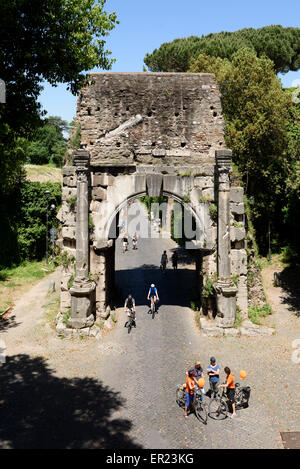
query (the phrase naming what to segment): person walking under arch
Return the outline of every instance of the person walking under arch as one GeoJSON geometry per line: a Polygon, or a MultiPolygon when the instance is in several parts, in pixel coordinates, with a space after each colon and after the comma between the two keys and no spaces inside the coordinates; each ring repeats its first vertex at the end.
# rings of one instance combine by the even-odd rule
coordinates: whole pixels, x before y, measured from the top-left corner
{"type": "Polygon", "coordinates": [[[178,255],[176,250],[172,255],[171,259],[172,261],[172,265],[174,270],[177,270],[178,262],[178,255]]]}
{"type": "Polygon", "coordinates": [[[167,263],[168,261],[168,259],[166,251],[164,251],[161,257],[161,268],[163,272],[165,272],[167,263]]]}

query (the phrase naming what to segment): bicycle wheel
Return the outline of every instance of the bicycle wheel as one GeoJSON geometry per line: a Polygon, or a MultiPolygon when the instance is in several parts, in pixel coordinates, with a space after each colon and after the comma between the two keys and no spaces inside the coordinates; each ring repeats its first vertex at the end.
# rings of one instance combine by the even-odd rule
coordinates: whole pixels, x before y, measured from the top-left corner
{"type": "Polygon", "coordinates": [[[127,327],[128,327],[128,335],[131,331],[132,325],[132,321],[130,320],[127,327]]]}
{"type": "Polygon", "coordinates": [[[209,410],[208,415],[213,419],[217,420],[221,420],[226,419],[228,411],[228,407],[226,402],[223,399],[213,398],[210,403],[209,406],[209,410]]]}
{"type": "Polygon", "coordinates": [[[234,397],[236,409],[241,409],[243,407],[243,403],[244,399],[242,389],[236,389],[235,394],[235,399],[234,397]]]}
{"type": "Polygon", "coordinates": [[[207,424],[208,413],[207,412],[207,408],[206,406],[201,400],[197,399],[197,400],[194,407],[196,416],[202,423],[207,424]]]}
{"type": "Polygon", "coordinates": [[[181,407],[184,407],[185,405],[185,394],[182,388],[180,387],[179,386],[176,390],[176,400],[177,404],[181,407]]]}

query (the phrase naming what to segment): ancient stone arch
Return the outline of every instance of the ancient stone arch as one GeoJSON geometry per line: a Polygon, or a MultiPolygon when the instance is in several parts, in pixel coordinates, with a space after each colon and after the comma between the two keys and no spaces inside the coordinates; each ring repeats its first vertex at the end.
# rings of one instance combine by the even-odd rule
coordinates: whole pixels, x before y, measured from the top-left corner
{"type": "Polygon", "coordinates": [[[247,265],[245,239],[243,189],[231,185],[231,151],[225,148],[224,133],[220,94],[213,74],[157,73],[103,73],[90,75],[90,84],[80,92],[75,123],[81,131],[81,148],[74,151],[73,165],[63,168],[63,204],[62,211],[63,227],[62,232],[64,249],[76,255],[76,271],[73,286],[68,288],[71,272],[65,268],[62,280],[61,308],[63,312],[71,308],[70,327],[83,328],[92,323],[95,314],[105,315],[106,308],[110,303],[110,294],[113,289],[114,257],[114,241],[110,235],[110,227],[115,216],[124,202],[141,195],[157,196],[164,194],[180,201],[194,217],[197,227],[195,238],[190,241],[202,260],[202,270],[205,278],[216,276],[215,287],[218,311],[216,321],[219,327],[233,327],[237,304],[245,317],[247,313],[247,289],[246,285],[247,265]],[[76,211],[70,209],[69,199],[77,195],[76,211]],[[218,206],[217,219],[212,214],[212,205],[218,206]],[[89,229],[89,221],[93,223],[93,233],[89,229]]]}

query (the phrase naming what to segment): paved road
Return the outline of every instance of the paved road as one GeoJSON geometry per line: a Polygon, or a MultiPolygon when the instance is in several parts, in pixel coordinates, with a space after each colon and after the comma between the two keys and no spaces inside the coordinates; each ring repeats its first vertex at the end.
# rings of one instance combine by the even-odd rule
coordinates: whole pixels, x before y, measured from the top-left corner
{"type": "MultiPolygon", "coordinates": [[[[116,271],[117,284],[122,288],[124,298],[128,293],[132,293],[136,300],[137,308],[137,326],[129,335],[124,327],[125,314],[120,310],[118,325],[102,345],[99,378],[113,389],[120,392],[126,403],[119,415],[131,421],[133,425],[130,436],[135,445],[148,448],[251,448],[282,447],[272,419],[272,412],[262,405],[240,411],[238,419],[218,422],[209,419],[207,427],[200,423],[193,414],[185,421],[183,409],[177,406],[175,399],[176,384],[185,382],[185,371],[198,358],[206,368],[212,354],[217,355],[222,371],[225,365],[232,365],[235,374],[245,366],[247,370],[251,370],[251,361],[241,361],[240,352],[247,356],[247,342],[232,338],[220,339],[203,337],[195,327],[194,314],[188,307],[193,292],[195,276],[192,266],[179,266],[178,272],[173,272],[170,265],[165,275],[158,268],[162,250],[166,249],[169,255],[176,245],[173,241],[165,239],[141,239],[138,245],[138,250],[121,254],[121,244],[117,242],[116,271]],[[158,288],[161,302],[157,316],[152,320],[146,300],[147,290],[152,281],[158,288]]],[[[256,399],[252,397],[252,404],[257,406],[256,399]]]]}
{"type": "Polygon", "coordinates": [[[130,292],[135,296],[137,304],[137,327],[129,335],[124,327],[125,313],[119,309],[117,326],[100,340],[60,340],[46,320],[43,304],[53,300],[52,296],[48,298],[45,279],[15,306],[16,319],[0,333],[7,343],[7,361],[1,366],[0,395],[0,422],[0,448],[77,448],[81,447],[116,448],[282,448],[279,432],[299,431],[299,366],[292,359],[294,339],[299,339],[299,324],[292,312],[285,308],[268,319],[278,325],[276,335],[270,337],[212,338],[203,336],[195,326],[193,313],[188,307],[193,291],[194,274],[192,264],[180,265],[178,272],[168,271],[164,277],[158,268],[162,250],[166,249],[169,255],[176,246],[171,240],[146,239],[138,241],[138,251],[121,254],[121,243],[117,243],[116,278],[123,291],[119,296],[123,299],[130,292]],[[247,382],[251,387],[250,407],[238,413],[238,419],[216,422],[209,419],[207,426],[202,425],[192,414],[186,421],[183,410],[175,402],[176,384],[184,382],[186,369],[198,359],[207,367],[210,355],[215,355],[221,369],[229,365],[237,379],[240,369],[246,369],[248,373],[247,382]],[[152,281],[158,286],[161,302],[158,315],[152,320],[146,301],[147,290],[152,281]]]}

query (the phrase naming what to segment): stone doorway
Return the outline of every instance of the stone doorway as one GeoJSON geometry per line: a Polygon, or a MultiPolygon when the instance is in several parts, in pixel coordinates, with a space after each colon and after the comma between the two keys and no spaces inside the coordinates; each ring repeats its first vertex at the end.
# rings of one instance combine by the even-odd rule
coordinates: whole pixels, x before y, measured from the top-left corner
{"type": "Polygon", "coordinates": [[[213,280],[217,309],[216,323],[222,327],[232,327],[238,305],[243,315],[247,315],[247,288],[246,284],[247,266],[244,219],[243,188],[231,186],[231,151],[225,148],[224,137],[224,126],[219,92],[213,74],[154,73],[128,74],[101,73],[91,75],[91,84],[82,90],[78,102],[76,122],[81,134],[81,148],[74,152],[70,166],[63,169],[63,200],[62,217],[65,222],[62,231],[64,250],[76,256],[75,280],[71,288],[67,288],[69,272],[64,273],[62,284],[62,311],[71,308],[71,318],[69,322],[72,327],[84,327],[85,322],[92,319],[92,315],[103,313],[109,305],[113,284],[112,280],[114,269],[114,241],[110,235],[111,225],[124,202],[145,194],[151,197],[165,195],[177,199],[197,221],[198,233],[196,240],[187,240],[199,253],[199,273],[203,278],[213,280]],[[69,202],[71,198],[76,199],[76,207],[72,213],[69,202]]]}

